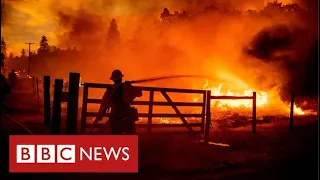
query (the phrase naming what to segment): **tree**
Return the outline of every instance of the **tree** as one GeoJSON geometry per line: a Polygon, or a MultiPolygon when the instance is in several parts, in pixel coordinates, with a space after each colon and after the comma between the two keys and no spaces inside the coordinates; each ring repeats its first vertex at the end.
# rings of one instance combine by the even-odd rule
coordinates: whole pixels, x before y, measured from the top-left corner
{"type": "Polygon", "coordinates": [[[246,11],[245,14],[249,16],[255,16],[259,13],[255,10],[250,9],[246,11]]]}
{"type": "Polygon", "coordinates": [[[174,11],[174,14],[170,14],[170,10],[169,12],[168,8],[164,8],[163,12],[160,15],[160,17],[162,21],[162,23],[168,24],[177,23],[181,21],[186,20],[189,18],[189,14],[185,11],[183,10],[181,13],[177,11],[174,11]]]}
{"type": "Polygon", "coordinates": [[[272,2],[268,2],[265,8],[265,9],[269,9],[267,8],[272,9],[281,9],[282,7],[282,2],[274,1],[272,2]]]}
{"type": "Polygon", "coordinates": [[[282,3],[277,1],[272,1],[274,2],[268,2],[266,6],[260,11],[261,15],[272,17],[279,13],[280,13],[284,12],[285,8],[284,10],[283,5],[282,3]]]}
{"type": "Polygon", "coordinates": [[[25,57],[26,56],[25,49],[22,49],[21,53],[21,57],[25,57]]]}
{"type": "Polygon", "coordinates": [[[302,9],[298,4],[294,3],[292,4],[287,4],[282,7],[284,8],[286,12],[297,12],[302,11],[302,9]]]}
{"type": "Polygon", "coordinates": [[[50,51],[50,44],[49,46],[48,41],[46,37],[47,36],[42,35],[44,36],[41,37],[40,46],[38,50],[38,53],[45,53],[50,51]]]}
{"type": "Polygon", "coordinates": [[[160,16],[162,20],[162,22],[167,23],[171,23],[173,19],[174,15],[170,14],[170,12],[169,11],[166,7],[163,12],[162,12],[160,16]]]}
{"type": "Polygon", "coordinates": [[[7,57],[7,53],[6,42],[5,42],[3,37],[2,36],[1,45],[1,54],[2,52],[5,58],[7,57]]]}
{"type": "Polygon", "coordinates": [[[189,14],[185,11],[183,10],[181,14],[180,13],[180,18],[183,19],[188,19],[189,18],[189,14]]]}
{"type": "Polygon", "coordinates": [[[13,53],[11,52],[9,56],[9,59],[13,59],[14,57],[13,53]]]}
{"type": "Polygon", "coordinates": [[[110,45],[116,45],[120,43],[120,32],[119,32],[117,24],[115,19],[112,19],[111,23],[110,21],[110,25],[107,33],[107,44],[110,45]]]}
{"type": "Polygon", "coordinates": [[[4,66],[5,60],[5,59],[4,55],[1,51],[1,55],[0,66],[1,71],[4,66]]]}
{"type": "Polygon", "coordinates": [[[50,52],[56,52],[57,51],[57,47],[53,45],[51,46],[50,47],[50,52]]]}

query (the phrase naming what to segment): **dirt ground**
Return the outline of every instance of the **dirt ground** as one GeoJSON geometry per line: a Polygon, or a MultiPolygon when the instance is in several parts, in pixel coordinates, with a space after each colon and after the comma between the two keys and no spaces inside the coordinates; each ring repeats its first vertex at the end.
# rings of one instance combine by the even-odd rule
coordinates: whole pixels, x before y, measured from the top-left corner
{"type": "MultiPolygon", "coordinates": [[[[211,134],[211,140],[217,144],[205,144],[199,141],[199,137],[195,138],[184,135],[165,134],[139,135],[139,174],[67,174],[11,174],[4,179],[19,179],[23,177],[30,179],[104,179],[123,179],[127,178],[134,179],[258,179],[317,179],[318,143],[317,135],[318,131],[317,121],[314,120],[307,123],[300,123],[294,130],[290,131],[286,123],[261,125],[257,127],[257,134],[252,134],[249,127],[244,127],[212,131],[211,134]],[[228,146],[220,146],[219,143],[230,145],[228,146]]],[[[7,136],[15,127],[3,127],[2,135],[1,152],[7,152],[6,144],[7,136]]],[[[2,156],[2,167],[7,166],[6,156],[2,156]]],[[[40,126],[32,125],[28,126],[36,132],[40,126]]],[[[18,119],[25,116],[13,116],[18,119]]],[[[21,133],[16,131],[16,134],[21,133]]]]}
{"type": "MultiPolygon", "coordinates": [[[[235,128],[218,128],[213,124],[210,134],[210,139],[211,143],[205,144],[199,140],[203,137],[186,135],[162,133],[144,134],[139,134],[139,173],[132,174],[130,173],[114,174],[98,173],[92,174],[88,173],[50,174],[8,174],[8,135],[13,134],[24,134],[23,130],[13,124],[6,118],[2,117],[1,122],[2,126],[1,133],[1,175],[0,179],[10,180],[19,179],[40,179],[45,180],[57,179],[61,180],[74,179],[80,180],[89,179],[95,180],[106,179],[148,179],[160,180],[183,179],[197,179],[201,180],[218,179],[224,180],[231,179],[244,180],[257,179],[262,180],[279,179],[318,179],[318,116],[304,116],[300,117],[295,117],[295,126],[293,130],[289,130],[289,122],[285,120],[262,124],[257,124],[257,133],[252,135],[250,126],[243,126],[235,128]]],[[[43,124],[43,118],[40,112],[34,111],[19,111],[12,110],[9,115],[28,127],[37,134],[45,134],[48,130],[43,124]]]]}

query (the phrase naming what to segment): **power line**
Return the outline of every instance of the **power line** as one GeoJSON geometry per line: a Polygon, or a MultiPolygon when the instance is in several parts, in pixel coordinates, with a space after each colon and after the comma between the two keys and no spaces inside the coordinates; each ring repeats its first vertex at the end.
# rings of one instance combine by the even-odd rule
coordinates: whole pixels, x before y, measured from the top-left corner
{"type": "Polygon", "coordinates": [[[35,43],[27,42],[25,43],[29,45],[29,49],[28,62],[28,75],[30,75],[30,55],[31,57],[30,49],[32,44],[33,44],[35,43]]]}

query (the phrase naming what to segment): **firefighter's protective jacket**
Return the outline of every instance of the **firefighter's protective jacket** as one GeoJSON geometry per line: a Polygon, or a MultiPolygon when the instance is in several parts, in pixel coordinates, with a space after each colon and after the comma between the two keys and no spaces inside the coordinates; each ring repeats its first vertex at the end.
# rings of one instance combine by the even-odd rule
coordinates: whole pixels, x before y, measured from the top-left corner
{"type": "Polygon", "coordinates": [[[132,86],[130,83],[122,83],[120,84],[116,84],[111,87],[105,92],[98,114],[96,118],[100,120],[108,107],[109,105],[111,108],[110,115],[110,119],[114,119],[123,118],[127,117],[130,111],[130,107],[133,103],[133,101],[136,97],[140,97],[143,95],[142,94],[141,90],[137,87],[132,86]]]}

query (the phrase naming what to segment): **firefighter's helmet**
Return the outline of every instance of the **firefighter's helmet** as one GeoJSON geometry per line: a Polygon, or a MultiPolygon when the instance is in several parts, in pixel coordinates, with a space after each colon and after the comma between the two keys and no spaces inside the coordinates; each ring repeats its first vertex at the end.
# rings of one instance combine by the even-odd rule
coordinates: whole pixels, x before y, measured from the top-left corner
{"type": "Polygon", "coordinates": [[[111,75],[110,80],[116,80],[120,79],[124,76],[120,70],[117,69],[113,71],[111,75]]]}

